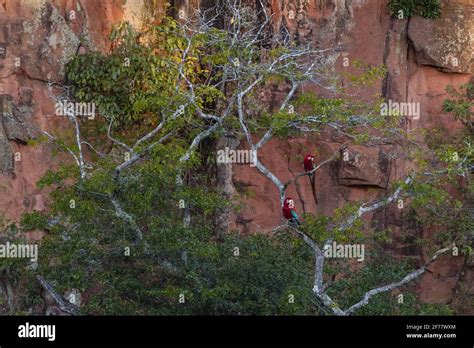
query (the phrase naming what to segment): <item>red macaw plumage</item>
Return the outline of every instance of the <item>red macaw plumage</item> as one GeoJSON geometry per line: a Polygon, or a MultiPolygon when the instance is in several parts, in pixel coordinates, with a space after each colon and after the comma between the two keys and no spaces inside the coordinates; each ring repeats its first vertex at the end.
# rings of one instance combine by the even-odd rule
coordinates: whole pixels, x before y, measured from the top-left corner
{"type": "MultiPolygon", "coordinates": [[[[304,166],[305,173],[313,171],[315,167],[314,158],[315,158],[312,154],[307,154],[304,158],[303,162],[304,166]]],[[[308,175],[310,180],[313,196],[316,204],[317,204],[317,200],[315,182],[315,174],[314,172],[308,175]]]]}
{"type": "Polygon", "coordinates": [[[304,162],[304,168],[305,172],[309,172],[313,170],[314,168],[314,156],[309,154],[305,156],[304,159],[303,164],[304,162]]]}

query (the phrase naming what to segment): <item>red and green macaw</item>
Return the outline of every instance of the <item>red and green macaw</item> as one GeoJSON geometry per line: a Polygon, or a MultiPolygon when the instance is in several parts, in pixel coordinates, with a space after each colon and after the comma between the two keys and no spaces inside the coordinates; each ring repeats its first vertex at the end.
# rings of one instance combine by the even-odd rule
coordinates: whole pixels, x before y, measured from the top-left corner
{"type": "MultiPolygon", "coordinates": [[[[304,158],[303,163],[305,172],[310,172],[314,170],[315,166],[314,160],[314,156],[310,154],[307,154],[304,158]]],[[[312,189],[314,199],[316,204],[317,204],[317,200],[315,182],[315,174],[314,172],[310,174],[309,173],[309,177],[312,189]]]]}
{"type": "MultiPolygon", "coordinates": [[[[314,156],[310,154],[307,154],[304,158],[303,162],[304,166],[304,168],[305,172],[309,172],[313,170],[315,166],[314,165],[314,156]]],[[[313,172],[312,175],[314,174],[313,172]]]]}
{"type": "Polygon", "coordinates": [[[300,222],[297,214],[295,210],[294,211],[295,206],[294,201],[291,197],[287,197],[284,201],[284,203],[282,209],[283,214],[286,219],[288,219],[290,224],[295,224],[300,225],[300,222]]]}

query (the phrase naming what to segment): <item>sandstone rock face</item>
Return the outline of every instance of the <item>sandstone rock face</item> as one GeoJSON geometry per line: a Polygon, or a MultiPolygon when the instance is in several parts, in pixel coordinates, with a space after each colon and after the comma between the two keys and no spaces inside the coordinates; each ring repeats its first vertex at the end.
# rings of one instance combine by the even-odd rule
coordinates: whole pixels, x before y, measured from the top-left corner
{"type": "Polygon", "coordinates": [[[342,158],[339,162],[338,180],[340,185],[347,186],[371,186],[381,188],[386,188],[389,177],[389,160],[385,154],[377,149],[358,146],[353,146],[343,152],[342,158]]]}
{"type": "MultiPolygon", "coordinates": [[[[0,174],[12,173],[14,166],[14,155],[9,141],[15,141],[24,144],[33,137],[34,132],[30,126],[30,117],[32,112],[31,108],[32,104],[31,95],[24,90],[23,91],[23,98],[20,98],[19,105],[16,105],[12,95],[0,95],[0,113],[2,116],[0,127],[0,141],[2,145],[0,156],[0,174]]],[[[18,152],[15,157],[18,161],[18,152]]]]}
{"type": "Polygon", "coordinates": [[[474,3],[471,1],[446,1],[442,1],[442,17],[435,20],[424,19],[420,17],[415,17],[410,20],[408,31],[409,38],[414,48],[418,64],[434,66],[448,72],[469,73],[474,73],[474,3]]]}
{"type": "Polygon", "coordinates": [[[311,42],[316,47],[324,47],[342,44],[343,36],[352,25],[352,13],[350,4],[351,0],[318,0],[314,1],[306,0],[273,0],[271,3],[271,10],[274,16],[274,33],[284,33],[289,32],[300,42],[311,42]]]}
{"type": "Polygon", "coordinates": [[[79,39],[68,25],[66,21],[67,17],[63,17],[57,8],[50,3],[46,2],[34,16],[32,20],[24,22],[22,31],[15,33],[18,39],[22,40],[26,38],[27,49],[27,53],[23,54],[21,63],[25,73],[29,78],[48,81],[60,81],[64,73],[64,65],[76,52],[79,45],[79,39]]]}
{"type": "Polygon", "coordinates": [[[44,210],[47,203],[45,198],[46,192],[39,192],[36,186],[37,181],[49,168],[54,168],[58,160],[53,158],[48,145],[34,146],[27,146],[27,142],[36,136],[38,130],[59,131],[69,126],[65,119],[56,115],[53,103],[48,94],[47,82],[61,82],[64,78],[64,67],[68,60],[80,51],[80,47],[87,49],[109,50],[108,35],[113,24],[126,20],[139,27],[144,15],[148,13],[144,2],[139,0],[120,2],[111,0],[101,1],[59,0],[9,0],[0,2],[0,21],[2,25],[0,33],[0,216],[17,221],[22,213],[28,210],[44,210]]]}

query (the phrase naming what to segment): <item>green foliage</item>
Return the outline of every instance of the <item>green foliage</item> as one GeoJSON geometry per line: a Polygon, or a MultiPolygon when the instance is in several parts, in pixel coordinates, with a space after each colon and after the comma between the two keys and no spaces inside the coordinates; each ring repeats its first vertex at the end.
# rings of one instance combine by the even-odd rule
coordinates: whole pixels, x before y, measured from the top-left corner
{"type": "Polygon", "coordinates": [[[417,15],[426,18],[433,19],[438,18],[441,14],[441,0],[390,0],[389,5],[390,10],[393,15],[397,16],[403,16],[402,20],[403,19],[407,19],[413,15],[417,15]]]}
{"type": "Polygon", "coordinates": [[[341,209],[335,209],[332,217],[330,218],[326,216],[316,216],[312,214],[305,214],[304,217],[305,222],[301,229],[314,240],[320,244],[318,245],[322,245],[331,237],[336,243],[356,243],[361,241],[363,237],[363,224],[361,220],[357,220],[348,228],[343,230],[339,229],[340,224],[356,212],[359,207],[355,204],[347,204],[341,209]]]}
{"type": "Polygon", "coordinates": [[[472,122],[472,118],[474,115],[474,111],[473,109],[474,105],[473,101],[474,95],[474,84],[468,83],[460,86],[459,92],[451,86],[447,86],[446,90],[450,97],[450,98],[444,100],[443,105],[443,112],[450,113],[454,115],[455,119],[460,121],[467,127],[472,131],[473,129],[472,122]]]}
{"type": "Polygon", "coordinates": [[[367,87],[371,86],[376,82],[385,77],[387,73],[386,67],[382,65],[378,66],[372,67],[368,64],[364,62],[359,60],[355,60],[352,65],[358,72],[357,74],[346,72],[344,72],[342,76],[346,78],[350,82],[352,86],[359,87],[367,87]]]}
{"type": "MultiPolygon", "coordinates": [[[[73,86],[72,91],[75,97],[82,102],[94,102],[97,106],[100,114],[113,119],[116,127],[122,127],[127,125],[140,123],[146,125],[153,124],[154,116],[160,115],[163,111],[182,104],[183,100],[173,91],[178,84],[178,67],[181,60],[180,52],[185,46],[185,39],[178,35],[176,22],[170,18],[165,18],[159,26],[153,25],[146,31],[139,34],[128,23],[123,23],[115,27],[110,36],[113,48],[110,54],[95,53],[75,56],[67,65],[67,80],[73,86]]],[[[197,63],[197,58],[191,54],[185,65],[185,71],[191,79],[202,71],[197,63]]],[[[212,98],[214,91],[203,90],[204,98],[212,98]]]]}
{"type": "MultiPolygon", "coordinates": [[[[196,228],[183,228],[176,224],[164,226],[166,216],[150,224],[148,240],[154,255],[144,254],[118,234],[119,222],[110,220],[108,231],[104,229],[106,217],[97,214],[81,220],[73,230],[56,229],[42,241],[41,248],[43,256],[39,271],[57,283],[60,291],[73,287],[91,294],[81,312],[91,314],[116,314],[168,315],[193,314],[265,315],[276,314],[317,314],[311,302],[311,258],[305,245],[289,243],[288,236],[283,235],[274,239],[263,236],[241,237],[233,234],[226,236],[223,242],[214,242],[210,239],[212,231],[205,228],[203,223],[195,222],[196,228]],[[173,271],[160,266],[159,260],[165,258],[177,268],[173,271]],[[131,256],[124,256],[124,245],[131,245],[131,256]],[[289,304],[288,299],[289,294],[295,295],[295,303],[289,304]],[[179,303],[179,297],[183,293],[186,303],[179,303]]],[[[167,209],[160,211],[165,215],[171,212],[167,209]]]]}
{"type": "MultiPolygon", "coordinates": [[[[472,115],[472,84],[461,85],[459,91],[449,85],[447,89],[449,96],[443,103],[443,112],[450,113],[465,126],[458,132],[442,128],[434,129],[423,133],[429,152],[425,149],[419,149],[411,154],[419,167],[421,172],[416,177],[413,183],[403,186],[405,194],[410,198],[410,215],[417,223],[419,228],[434,231],[432,238],[417,241],[434,252],[442,246],[456,244],[461,254],[472,258],[472,232],[474,228],[471,209],[469,202],[473,199],[473,189],[471,176],[474,151],[473,146],[473,129],[470,119],[472,115]]],[[[401,181],[394,185],[399,186],[401,181]]]]}
{"type": "MultiPolygon", "coordinates": [[[[386,136],[392,135],[401,118],[396,115],[388,117],[381,115],[380,108],[382,98],[375,96],[369,100],[353,98],[353,94],[372,85],[386,75],[386,69],[383,65],[374,67],[356,60],[353,64],[354,73],[344,72],[338,77],[334,77],[332,82],[335,95],[331,98],[323,97],[311,92],[300,93],[293,99],[291,105],[283,110],[279,110],[272,113],[260,109],[252,103],[252,107],[259,111],[259,119],[253,119],[252,130],[263,132],[272,126],[274,135],[281,137],[292,135],[302,135],[295,129],[303,129],[307,132],[317,133],[327,129],[328,125],[340,131],[353,138],[356,143],[368,143],[374,136],[368,132],[368,127],[378,130],[386,136]]],[[[273,76],[267,83],[276,83],[273,76]]]]}
{"type": "MultiPolygon", "coordinates": [[[[14,257],[0,257],[0,276],[3,288],[6,289],[10,286],[15,290],[13,307],[4,301],[5,296],[10,295],[3,293],[0,297],[0,314],[5,315],[27,315],[27,309],[31,306],[40,303],[40,298],[38,289],[34,277],[34,273],[30,259],[14,257]]],[[[17,245],[32,244],[23,235],[19,234],[17,229],[10,226],[4,235],[0,236],[0,244],[5,247],[8,243],[17,245]]]]}
{"type": "Polygon", "coordinates": [[[232,234],[217,243],[213,238],[212,221],[216,208],[228,204],[205,183],[206,177],[194,176],[195,185],[181,187],[175,183],[179,167],[177,161],[184,149],[172,142],[155,147],[145,161],[128,169],[119,185],[112,180],[112,171],[115,166],[111,158],[99,161],[87,179],[72,185],[63,185],[69,169],[62,167],[56,172],[48,171],[40,182],[41,187],[53,186],[52,203],[46,216],[38,213],[24,214],[21,227],[23,231],[40,228],[49,230],[40,245],[41,255],[38,272],[54,284],[59,294],[74,287],[84,294],[83,314],[148,315],[213,314],[316,314],[317,310],[312,303],[311,284],[311,256],[308,249],[300,243],[291,243],[292,238],[287,235],[270,238],[266,236],[240,236],[232,234]],[[117,217],[107,195],[118,189],[117,197],[143,230],[150,251],[145,253],[142,243],[135,244],[133,231],[127,223],[117,217]],[[191,209],[193,218],[191,227],[181,225],[182,213],[178,203],[182,198],[191,209]],[[179,303],[179,296],[184,294],[185,303],[179,303]],[[289,294],[295,297],[294,303],[289,303],[289,294]],[[234,254],[235,247],[239,247],[239,255],[234,254]],[[74,199],[74,208],[69,204],[74,199]],[[129,257],[126,248],[131,248],[129,257]]]}
{"type": "MultiPolygon", "coordinates": [[[[303,127],[309,131],[317,133],[323,130],[330,124],[337,124],[341,131],[345,132],[360,143],[367,142],[371,137],[367,132],[367,125],[384,131],[397,124],[399,118],[393,117],[388,119],[380,114],[381,99],[376,96],[371,100],[356,100],[349,96],[347,92],[355,93],[355,91],[369,87],[386,75],[386,69],[383,65],[374,67],[356,60],[353,64],[356,73],[343,73],[338,77],[334,77],[333,82],[336,95],[331,98],[322,97],[312,92],[300,93],[293,99],[290,107],[270,113],[265,110],[261,110],[261,104],[257,101],[251,106],[260,112],[258,119],[252,119],[252,130],[263,132],[271,127],[275,135],[281,137],[302,134],[295,131],[295,126],[303,127]]],[[[273,84],[279,82],[272,75],[267,82],[273,84]]]]}
{"type": "Polygon", "coordinates": [[[47,224],[48,224],[47,218],[44,214],[37,212],[29,212],[31,213],[26,213],[22,216],[21,223],[21,228],[26,231],[38,229],[39,230],[43,230],[47,228],[47,224]]]}

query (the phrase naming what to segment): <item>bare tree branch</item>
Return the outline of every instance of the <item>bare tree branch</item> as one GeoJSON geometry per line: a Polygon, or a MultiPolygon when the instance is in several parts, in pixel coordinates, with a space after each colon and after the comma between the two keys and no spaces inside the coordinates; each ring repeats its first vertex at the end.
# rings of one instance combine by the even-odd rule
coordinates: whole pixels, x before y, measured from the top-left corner
{"type": "MultiPolygon", "coordinates": [[[[369,212],[374,211],[382,207],[390,204],[394,201],[399,198],[403,188],[403,185],[400,185],[393,194],[380,201],[374,203],[368,206],[362,205],[355,214],[349,217],[344,223],[339,226],[339,231],[345,230],[352,226],[353,223],[363,215],[369,212]]],[[[413,180],[412,176],[408,175],[404,180],[404,184],[406,185],[410,184],[413,180]]]]}
{"type": "Polygon", "coordinates": [[[414,280],[420,276],[426,271],[427,267],[437,259],[437,257],[451,250],[456,246],[453,245],[448,247],[438,250],[428,262],[420,268],[412,272],[405,276],[402,280],[383,286],[373,289],[365,293],[362,300],[350,307],[344,311],[344,315],[348,315],[352,313],[358,309],[368,304],[370,299],[375,295],[384,292],[389,291],[402,286],[410,281],[414,280]]]}
{"type": "Polygon", "coordinates": [[[54,289],[52,285],[41,276],[37,275],[36,277],[40,284],[50,295],[58,305],[60,309],[64,312],[72,315],[76,315],[78,310],[78,308],[74,305],[68,301],[64,299],[64,297],[57,293],[54,289]]]}
{"type": "MultiPolygon", "coordinates": [[[[429,265],[433,263],[439,256],[453,249],[455,245],[438,250],[428,262],[418,269],[406,275],[402,280],[373,289],[366,292],[361,301],[358,302],[345,310],[342,310],[332,298],[325,293],[329,285],[323,283],[325,258],[323,250],[332,241],[328,240],[325,244],[325,246],[322,251],[315,241],[304,232],[292,226],[287,226],[290,230],[295,232],[302,237],[305,242],[315,253],[315,265],[313,291],[314,295],[320,299],[324,305],[331,309],[335,315],[345,316],[351,314],[360,308],[368,304],[370,299],[377,294],[395,289],[404,285],[414,280],[423,274],[429,265]]],[[[280,226],[273,230],[277,230],[285,226],[280,226]]]]}
{"type": "MultiPolygon", "coordinates": [[[[75,111],[70,111],[67,107],[63,111],[74,128],[76,145],[77,147],[77,156],[73,151],[69,149],[68,150],[73,156],[79,168],[80,172],[80,178],[85,179],[87,172],[86,173],[87,166],[84,160],[80,130],[80,128],[75,111]]],[[[49,97],[55,102],[55,106],[59,103],[62,104],[65,102],[70,103],[69,91],[67,87],[61,86],[62,88],[63,94],[58,97],[52,91],[54,83],[47,83],[49,97]]],[[[44,135],[48,133],[43,132],[44,135]]]]}

